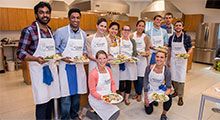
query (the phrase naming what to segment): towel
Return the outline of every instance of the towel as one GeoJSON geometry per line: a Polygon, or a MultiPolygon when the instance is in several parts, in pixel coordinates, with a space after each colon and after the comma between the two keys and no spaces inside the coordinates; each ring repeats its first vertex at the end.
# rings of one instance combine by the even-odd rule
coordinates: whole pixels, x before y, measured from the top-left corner
{"type": "Polygon", "coordinates": [[[69,88],[70,95],[74,95],[77,94],[78,90],[77,79],[77,72],[76,65],[74,64],[66,64],[65,70],[66,70],[67,77],[69,88]]]}

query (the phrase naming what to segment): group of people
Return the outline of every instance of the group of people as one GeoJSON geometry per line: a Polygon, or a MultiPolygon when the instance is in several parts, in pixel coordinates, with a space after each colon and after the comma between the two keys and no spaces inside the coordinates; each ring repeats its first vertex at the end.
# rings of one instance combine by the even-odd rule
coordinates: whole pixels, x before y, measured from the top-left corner
{"type": "Polygon", "coordinates": [[[153,113],[153,105],[159,104],[148,99],[150,93],[159,91],[164,93],[169,96],[169,100],[163,103],[163,112],[161,115],[161,120],[167,120],[166,112],[170,109],[172,103],[172,97],[179,96],[178,105],[183,105],[183,95],[187,60],[175,58],[175,54],[186,53],[190,54],[192,45],[190,37],[183,32],[183,21],[176,21],[173,26],[172,21],[173,16],[170,12],[165,15],[166,24],[161,27],[162,16],[158,15],[154,17],[154,27],[145,34],[145,20],[140,20],[136,22],[136,31],[132,33],[129,25],[122,26],[121,34],[119,36],[120,26],[117,22],[113,22],[108,26],[106,18],[99,18],[96,24],[97,29],[96,33],[87,37],[85,32],[80,27],[81,11],[77,8],[71,8],[68,13],[69,24],[56,30],[53,35],[48,25],[51,15],[51,7],[49,3],[45,2],[39,2],[34,8],[36,19],[31,25],[22,30],[17,54],[18,58],[25,61],[28,61],[29,65],[34,99],[36,106],[36,119],[51,119],[55,99],[59,98],[60,104],[60,119],[79,119],[80,95],[87,93],[87,78],[88,82],[89,94],[88,99],[91,110],[87,111],[86,115],[92,119],[114,120],[118,118],[120,111],[117,105],[108,104],[102,100],[102,96],[111,93],[117,92],[123,96],[125,105],[130,105],[129,96],[130,96],[132,83],[134,84],[136,95],[131,98],[140,102],[144,96],[145,110],[147,114],[153,113]],[[127,62],[119,64],[112,64],[107,62],[122,54],[128,57],[138,57],[138,62],[127,62]],[[89,73],[88,79],[84,67],[84,63],[73,63],[71,58],[85,56],[89,58],[89,73]],[[58,68],[54,60],[47,61],[45,57],[54,55],[59,53],[63,57],[59,61],[58,68]],[[154,47],[165,46],[169,47],[168,51],[156,51],[154,47]],[[173,85],[175,92],[171,95],[173,85]]]}

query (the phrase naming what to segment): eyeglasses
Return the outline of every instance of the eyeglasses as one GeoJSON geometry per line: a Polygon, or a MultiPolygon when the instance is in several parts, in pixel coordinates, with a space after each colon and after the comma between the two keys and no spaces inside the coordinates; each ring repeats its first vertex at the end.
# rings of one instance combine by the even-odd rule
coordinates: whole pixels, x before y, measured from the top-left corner
{"type": "Polygon", "coordinates": [[[130,29],[123,29],[123,31],[130,31],[130,29]]]}

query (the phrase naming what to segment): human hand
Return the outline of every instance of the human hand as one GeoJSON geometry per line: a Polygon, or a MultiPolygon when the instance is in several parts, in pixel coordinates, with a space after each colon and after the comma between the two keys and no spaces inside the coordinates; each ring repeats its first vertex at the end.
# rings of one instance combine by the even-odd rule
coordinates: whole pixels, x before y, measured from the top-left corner
{"type": "Polygon", "coordinates": [[[61,60],[67,63],[71,63],[73,61],[69,60],[72,58],[68,57],[64,57],[66,58],[62,58],[61,60]]]}
{"type": "Polygon", "coordinates": [[[36,57],[36,60],[39,64],[43,64],[47,62],[43,57],[39,56],[40,57],[36,57]]]}

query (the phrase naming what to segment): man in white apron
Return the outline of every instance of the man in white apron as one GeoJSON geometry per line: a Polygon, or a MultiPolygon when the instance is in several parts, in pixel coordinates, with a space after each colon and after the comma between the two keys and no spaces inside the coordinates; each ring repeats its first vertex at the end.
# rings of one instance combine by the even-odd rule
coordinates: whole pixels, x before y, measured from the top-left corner
{"type": "Polygon", "coordinates": [[[186,35],[182,30],[183,30],[183,22],[181,21],[177,21],[174,26],[176,31],[175,34],[170,37],[168,46],[169,48],[170,53],[168,59],[168,66],[172,67],[171,68],[171,78],[173,82],[174,91],[175,91],[173,95],[172,96],[174,97],[178,95],[179,99],[178,101],[178,105],[181,106],[183,105],[183,101],[184,85],[186,77],[187,63],[187,59],[180,58],[176,57],[176,54],[180,54],[185,53],[190,54],[192,51],[192,47],[191,40],[190,36],[186,35]]]}
{"type": "Polygon", "coordinates": [[[78,94],[83,94],[87,93],[87,80],[85,71],[83,63],[71,63],[70,59],[76,57],[80,58],[81,57],[85,54],[86,54],[86,49],[85,45],[86,39],[86,34],[83,30],[79,28],[81,14],[79,9],[75,8],[73,8],[69,10],[68,15],[69,21],[69,25],[63,27],[58,29],[55,33],[54,38],[55,36],[55,41],[57,53],[61,54],[64,58],[60,61],[59,68],[59,73],[61,92],[61,119],[74,119],[78,117],[78,113],[80,105],[80,95],[78,94]]]}
{"type": "MultiPolygon", "coordinates": [[[[154,23],[153,28],[151,28],[148,32],[147,30],[147,35],[150,37],[152,45],[151,48],[162,46],[163,46],[167,45],[168,41],[168,35],[166,31],[167,30],[162,29],[161,26],[162,16],[158,15],[157,14],[154,18],[154,23]]],[[[152,64],[156,63],[155,62],[155,55],[156,51],[155,50],[151,50],[151,54],[149,63],[152,64]]]]}
{"type": "Polygon", "coordinates": [[[53,98],[59,98],[60,96],[60,92],[57,68],[53,60],[49,61],[49,62],[44,59],[45,57],[50,56],[55,54],[55,43],[51,32],[48,26],[46,25],[48,24],[50,20],[51,10],[49,3],[43,2],[39,2],[34,8],[36,19],[36,21],[32,23],[32,25],[26,28],[22,31],[18,49],[17,52],[18,58],[22,60],[29,61],[30,77],[31,75],[32,86],[34,101],[36,105],[36,119],[52,119],[53,102],[53,98]]]}
{"type": "Polygon", "coordinates": [[[169,12],[167,13],[166,13],[164,17],[165,21],[165,24],[160,27],[163,28],[167,31],[168,37],[169,40],[170,36],[172,36],[174,32],[175,32],[174,27],[172,23],[173,19],[173,14],[169,12]]]}

